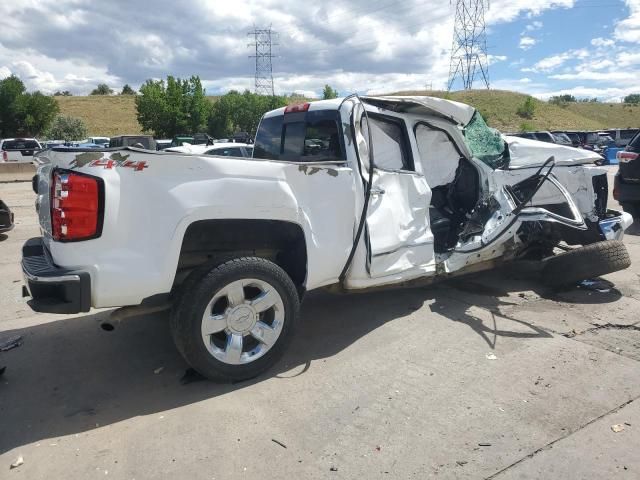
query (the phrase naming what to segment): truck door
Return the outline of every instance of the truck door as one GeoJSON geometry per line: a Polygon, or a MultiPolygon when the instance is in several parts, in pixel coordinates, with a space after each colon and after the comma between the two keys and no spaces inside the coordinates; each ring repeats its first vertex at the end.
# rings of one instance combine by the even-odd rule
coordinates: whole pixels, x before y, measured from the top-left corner
{"type": "Polygon", "coordinates": [[[415,171],[411,145],[405,122],[401,118],[373,113],[366,115],[355,116],[360,158],[363,163],[363,173],[373,167],[373,179],[366,221],[365,238],[367,246],[367,270],[370,278],[379,278],[391,275],[404,279],[435,272],[434,241],[429,225],[429,206],[431,198],[431,191],[424,176],[415,171]],[[373,161],[371,166],[369,151],[373,151],[373,161]],[[369,138],[373,144],[369,148],[369,138]]]}

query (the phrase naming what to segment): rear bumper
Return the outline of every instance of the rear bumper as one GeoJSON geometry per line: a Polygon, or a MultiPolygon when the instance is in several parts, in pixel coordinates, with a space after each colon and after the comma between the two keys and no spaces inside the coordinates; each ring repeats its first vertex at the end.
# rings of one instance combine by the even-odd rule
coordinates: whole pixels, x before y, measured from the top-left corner
{"type": "Polygon", "coordinates": [[[14,228],[14,215],[5,203],[0,200],[0,233],[8,232],[14,228]]]}
{"type": "Polygon", "coordinates": [[[614,198],[620,203],[640,203],[640,184],[627,183],[623,183],[620,179],[619,175],[614,176],[614,198]]]}
{"type": "Polygon", "coordinates": [[[23,295],[32,298],[28,302],[29,306],[37,312],[69,314],[89,311],[91,307],[91,280],[88,272],[76,270],[70,270],[58,267],[54,264],[40,237],[29,239],[24,245],[22,252],[22,267],[25,284],[23,288],[23,295]]]}

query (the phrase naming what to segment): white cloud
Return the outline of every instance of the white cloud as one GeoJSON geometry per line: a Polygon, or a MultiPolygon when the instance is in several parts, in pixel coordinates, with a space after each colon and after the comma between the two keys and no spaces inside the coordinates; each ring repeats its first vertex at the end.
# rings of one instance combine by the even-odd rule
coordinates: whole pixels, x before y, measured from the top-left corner
{"type": "Polygon", "coordinates": [[[528,31],[535,31],[541,29],[543,26],[543,22],[539,21],[533,21],[533,22],[525,27],[525,30],[528,31]]]}
{"type": "Polygon", "coordinates": [[[599,37],[591,40],[591,45],[598,47],[610,47],[614,45],[615,45],[615,41],[612,39],[605,39],[601,37],[599,37]]]}
{"type": "Polygon", "coordinates": [[[519,44],[519,48],[523,50],[527,50],[533,47],[537,42],[537,40],[532,37],[526,36],[521,36],[519,44]]]}
{"type": "Polygon", "coordinates": [[[617,40],[636,43],[640,43],[640,0],[626,0],[625,2],[630,12],[630,16],[622,21],[617,22],[615,29],[614,35],[617,40]]]}

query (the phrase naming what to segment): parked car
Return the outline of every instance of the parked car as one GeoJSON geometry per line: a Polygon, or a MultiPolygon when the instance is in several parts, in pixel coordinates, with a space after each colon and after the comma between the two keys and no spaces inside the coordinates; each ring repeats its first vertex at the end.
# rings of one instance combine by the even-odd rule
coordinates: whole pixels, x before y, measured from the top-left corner
{"type": "Polygon", "coordinates": [[[103,148],[108,148],[110,145],[110,138],[108,137],[88,137],[87,139],[79,143],[83,143],[92,144],[98,145],[103,148]]]}
{"type": "Polygon", "coordinates": [[[0,140],[0,150],[2,154],[1,160],[4,162],[32,162],[34,153],[38,151],[42,148],[39,142],[33,138],[9,138],[0,140]]]}
{"type": "Polygon", "coordinates": [[[636,128],[628,128],[626,129],[616,129],[606,130],[606,133],[614,140],[616,147],[626,147],[628,144],[635,136],[640,130],[636,128]]]}
{"type": "Polygon", "coordinates": [[[580,147],[582,144],[580,137],[577,132],[565,131],[552,131],[550,132],[554,135],[559,134],[563,134],[567,136],[571,141],[572,146],[576,147],[580,147]]]}
{"type": "Polygon", "coordinates": [[[640,133],[637,133],[635,137],[630,141],[623,151],[617,152],[617,159],[619,164],[618,171],[614,179],[614,185],[613,196],[621,205],[623,210],[633,215],[636,219],[640,218],[640,133]]]}
{"type": "Polygon", "coordinates": [[[551,133],[547,131],[541,131],[537,132],[523,132],[511,134],[514,136],[550,143],[556,143],[555,139],[551,133]]]}
{"type": "Polygon", "coordinates": [[[220,143],[209,146],[208,150],[203,153],[206,155],[228,156],[237,157],[245,157],[249,158],[252,157],[253,151],[253,145],[241,143],[220,143]]]}
{"type": "Polygon", "coordinates": [[[6,233],[14,228],[14,214],[6,204],[5,202],[0,199],[0,233],[6,233]]]}
{"type": "Polygon", "coordinates": [[[420,286],[527,258],[540,259],[542,280],[551,286],[563,285],[626,268],[631,263],[621,237],[632,222],[630,214],[607,209],[607,169],[594,164],[600,157],[586,150],[506,136],[487,126],[479,112],[470,106],[432,97],[351,97],[288,106],[264,114],[255,139],[253,158],[174,154],[134,149],[83,152],[55,149],[39,153],[48,160],[39,168],[36,181],[41,236],[28,240],[24,247],[22,265],[31,307],[37,311],[60,313],[86,312],[92,307],[139,306],[119,312],[144,312],[173,305],[170,326],[177,348],[194,369],[212,380],[231,381],[255,377],[276,362],[292,339],[305,292],[322,288],[342,293],[401,286],[420,286]],[[307,149],[308,138],[321,148],[307,149]]]}
{"type": "Polygon", "coordinates": [[[99,149],[106,148],[102,145],[93,143],[75,142],[71,144],[71,147],[75,148],[92,149],[99,149]]]}
{"type": "Polygon", "coordinates": [[[156,150],[160,151],[170,147],[173,140],[169,139],[157,139],[155,140],[156,146],[156,150]]]}
{"type": "Polygon", "coordinates": [[[186,143],[192,145],[194,144],[194,137],[192,136],[182,135],[178,135],[173,138],[170,146],[171,148],[184,146],[183,145],[186,143]]]}
{"type": "Polygon", "coordinates": [[[138,145],[142,145],[144,149],[152,150],[156,150],[156,146],[155,141],[153,137],[149,135],[121,135],[123,136],[112,137],[110,140],[110,148],[133,146],[138,145]]]}
{"type": "Polygon", "coordinates": [[[558,132],[556,133],[551,133],[556,144],[568,146],[573,146],[573,143],[569,136],[564,133],[558,132]]]}
{"type": "Polygon", "coordinates": [[[51,140],[47,141],[42,144],[42,148],[46,149],[51,148],[53,148],[65,146],[65,141],[63,140],[51,140]]]}

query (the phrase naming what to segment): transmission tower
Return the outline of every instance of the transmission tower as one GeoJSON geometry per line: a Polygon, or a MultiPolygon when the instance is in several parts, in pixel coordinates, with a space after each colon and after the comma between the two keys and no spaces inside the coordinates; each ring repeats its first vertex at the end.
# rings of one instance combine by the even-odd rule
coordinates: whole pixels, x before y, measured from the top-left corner
{"type": "Polygon", "coordinates": [[[276,57],[272,53],[272,47],[278,44],[273,41],[277,39],[277,33],[270,28],[263,29],[255,29],[247,34],[252,38],[253,42],[248,45],[255,48],[255,54],[248,57],[255,58],[255,93],[265,95],[274,96],[273,72],[272,67],[272,58],[276,57]]]}
{"type": "Polygon", "coordinates": [[[455,0],[456,6],[454,31],[447,90],[450,91],[457,78],[460,78],[464,89],[472,89],[475,78],[479,76],[488,90],[489,87],[489,77],[486,38],[485,11],[489,9],[489,0],[455,0]]]}

